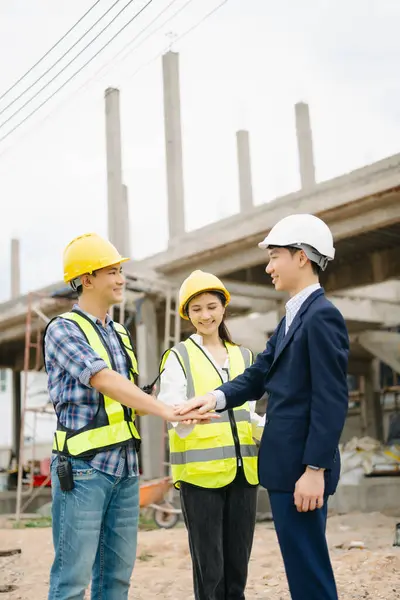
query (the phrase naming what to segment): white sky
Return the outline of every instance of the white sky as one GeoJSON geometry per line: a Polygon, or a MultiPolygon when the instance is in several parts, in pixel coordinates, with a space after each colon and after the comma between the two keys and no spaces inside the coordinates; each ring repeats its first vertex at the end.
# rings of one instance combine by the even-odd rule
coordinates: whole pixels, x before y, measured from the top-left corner
{"type": "MultiPolygon", "coordinates": [[[[192,229],[233,213],[238,209],[235,131],[242,127],[250,130],[255,200],[258,204],[299,188],[294,121],[294,103],[301,100],[310,104],[318,180],[324,180],[400,151],[400,81],[398,74],[400,39],[398,32],[400,2],[393,0],[229,0],[220,10],[172,47],[180,53],[180,65],[187,229],[192,229]]],[[[2,212],[0,251],[0,301],[9,297],[9,249],[11,236],[21,238],[23,292],[62,278],[61,258],[64,245],[74,236],[89,230],[107,235],[104,90],[112,86],[121,89],[124,180],[129,188],[132,257],[139,258],[167,247],[166,198],[161,57],[150,61],[168,48],[172,35],[181,36],[222,0],[192,0],[169,24],[160,25],[186,4],[187,0],[155,0],[111,45],[33,117],[0,144],[0,193],[2,212]],[[121,61],[110,60],[171,2],[170,8],[131,46],[135,47],[156,28],[161,29],[121,61]]],[[[0,4],[0,95],[34,63],[82,16],[95,0],[2,0],[0,4]]],[[[55,90],[145,4],[144,0],[135,0],[114,24],[59,77],[29,105],[1,128],[1,124],[58,71],[52,71],[34,88],[0,116],[0,138],[55,90]]],[[[0,111],[51,65],[114,1],[102,0],[78,28],[25,80],[0,102],[0,111]]],[[[64,66],[105,24],[104,20],[59,65],[64,66]]],[[[108,21],[128,2],[123,0],[108,14],[108,21]]]]}

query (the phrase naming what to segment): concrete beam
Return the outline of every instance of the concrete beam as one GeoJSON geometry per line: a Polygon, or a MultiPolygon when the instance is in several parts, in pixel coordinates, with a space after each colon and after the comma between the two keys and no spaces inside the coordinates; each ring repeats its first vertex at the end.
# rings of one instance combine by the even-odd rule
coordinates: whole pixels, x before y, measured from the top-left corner
{"type": "Polygon", "coordinates": [[[334,292],[363,285],[367,283],[379,283],[400,276],[400,271],[399,248],[395,247],[390,249],[376,251],[351,261],[346,262],[335,266],[334,263],[324,278],[324,287],[327,292],[334,292]]]}
{"type": "Polygon", "coordinates": [[[301,186],[303,190],[308,190],[316,185],[312,133],[310,119],[309,108],[308,104],[301,102],[295,105],[296,132],[298,149],[299,165],[300,170],[301,186]]]}
{"type": "Polygon", "coordinates": [[[354,298],[338,297],[336,295],[328,297],[342,314],[347,321],[360,321],[368,323],[375,323],[381,326],[390,327],[400,324],[400,306],[399,304],[376,300],[368,299],[354,298]]]}
{"type": "Polygon", "coordinates": [[[277,221],[291,213],[313,213],[324,218],[331,227],[336,239],[341,239],[398,222],[400,206],[400,189],[398,175],[400,164],[400,154],[383,161],[329,181],[317,185],[311,190],[297,192],[260,206],[256,206],[244,219],[240,214],[224,219],[193,232],[186,233],[180,240],[179,247],[173,248],[143,260],[138,265],[143,268],[149,267],[165,273],[175,274],[191,270],[199,265],[219,275],[262,263],[265,257],[256,245],[277,221]]]}
{"type": "Polygon", "coordinates": [[[235,280],[225,279],[223,281],[230,293],[239,296],[243,296],[251,298],[264,299],[277,301],[283,299],[288,299],[288,295],[283,292],[278,292],[271,286],[243,282],[235,280]]]}
{"type": "Polygon", "coordinates": [[[362,360],[353,357],[352,352],[352,347],[351,349],[349,358],[349,362],[348,371],[349,373],[355,376],[364,376],[368,369],[370,364],[370,354],[368,359],[362,360]]]}
{"type": "Polygon", "coordinates": [[[166,153],[168,206],[168,218],[169,240],[172,241],[184,234],[185,228],[184,203],[184,191],[182,145],[180,99],[179,66],[179,54],[171,51],[162,56],[163,74],[165,135],[166,153]]]}
{"type": "Polygon", "coordinates": [[[356,336],[353,336],[353,341],[356,341],[372,355],[389,366],[399,374],[400,374],[400,334],[398,333],[385,331],[366,331],[356,336]]]}
{"type": "Polygon", "coordinates": [[[241,130],[236,133],[237,143],[237,156],[238,164],[239,186],[240,212],[245,213],[253,209],[253,195],[252,182],[251,165],[250,152],[249,135],[248,131],[241,130]]]}
{"type": "Polygon", "coordinates": [[[347,290],[343,292],[335,292],[335,296],[351,297],[352,298],[376,300],[391,304],[396,303],[400,303],[400,281],[394,280],[390,280],[382,283],[364,286],[347,290]]]}
{"type": "MultiPolygon", "coordinates": [[[[259,351],[263,349],[268,334],[274,331],[280,319],[284,314],[284,302],[280,299],[271,310],[267,311],[229,319],[227,323],[235,340],[249,347],[254,351],[259,351]]],[[[333,296],[328,297],[340,311],[348,324],[359,324],[364,327],[379,326],[392,326],[395,320],[400,319],[400,306],[393,305],[383,302],[368,300],[363,301],[357,299],[337,298],[333,296]]],[[[350,336],[353,344],[359,340],[360,334],[355,334],[350,336]]],[[[262,286],[254,286],[253,293],[257,293],[262,286]]],[[[364,361],[363,366],[363,375],[367,367],[364,361]]]]}
{"type": "MultiPolygon", "coordinates": [[[[220,222],[218,231],[208,232],[205,236],[199,231],[196,239],[181,240],[180,253],[166,252],[162,258],[162,264],[156,265],[156,257],[148,259],[149,263],[143,263],[158,270],[167,275],[179,275],[189,272],[200,265],[205,270],[221,275],[248,268],[267,261],[266,252],[259,249],[258,244],[271,228],[266,226],[268,222],[271,226],[284,216],[291,213],[300,212],[298,206],[289,211],[281,208],[277,208],[255,218],[253,210],[241,223],[231,227],[220,222]],[[257,227],[259,230],[263,223],[265,227],[263,231],[255,235],[251,233],[257,227]],[[237,238],[232,239],[236,231],[237,238]],[[190,247],[190,254],[185,253],[190,247]]],[[[400,188],[380,198],[368,198],[356,202],[356,207],[347,208],[343,207],[339,210],[325,214],[316,208],[307,212],[313,212],[322,218],[329,224],[336,241],[343,239],[354,238],[358,235],[390,225],[400,221],[400,188]],[[359,211],[356,216],[353,209],[359,211]]],[[[368,279],[360,282],[354,282],[351,287],[368,283],[368,279]]],[[[330,269],[336,265],[335,261],[330,269]]],[[[140,268],[145,266],[139,263],[140,268]]]]}
{"type": "Polygon", "coordinates": [[[234,341],[249,348],[255,353],[261,352],[265,347],[269,334],[275,329],[278,322],[277,310],[273,310],[263,314],[254,313],[245,317],[238,317],[227,319],[227,325],[234,341]]]}
{"type": "Polygon", "coordinates": [[[235,312],[237,311],[249,313],[253,312],[260,313],[264,313],[274,309],[276,306],[276,302],[272,300],[252,298],[247,296],[240,296],[233,294],[231,297],[231,301],[228,308],[229,313],[235,312]]]}
{"type": "MultiPolygon", "coordinates": [[[[340,311],[346,320],[350,321],[374,324],[381,326],[392,326],[400,324],[400,305],[394,302],[381,301],[370,299],[339,297],[335,294],[328,297],[340,311]]],[[[227,279],[223,279],[224,283],[232,296],[232,307],[243,307],[247,302],[250,307],[252,301],[256,300],[260,303],[259,306],[253,305],[254,312],[265,313],[278,310],[278,304],[282,302],[283,307],[288,298],[287,294],[283,292],[277,292],[270,286],[252,283],[248,283],[227,279]]]]}

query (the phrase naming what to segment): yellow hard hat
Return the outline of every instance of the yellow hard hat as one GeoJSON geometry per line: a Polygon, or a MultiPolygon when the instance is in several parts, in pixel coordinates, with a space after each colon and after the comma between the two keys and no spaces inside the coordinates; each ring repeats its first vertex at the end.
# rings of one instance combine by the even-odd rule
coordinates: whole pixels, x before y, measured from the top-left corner
{"type": "Polygon", "coordinates": [[[88,233],[73,239],[65,248],[63,256],[64,278],[66,284],[87,273],[92,273],[97,270],[116,264],[130,260],[121,256],[112,243],[95,233],[88,233]]]}
{"type": "Polygon", "coordinates": [[[196,270],[191,273],[184,281],[181,286],[179,293],[179,312],[181,317],[188,320],[186,309],[190,300],[201,293],[210,292],[220,292],[225,298],[227,306],[230,300],[230,294],[219,278],[212,274],[200,270],[196,270]]]}

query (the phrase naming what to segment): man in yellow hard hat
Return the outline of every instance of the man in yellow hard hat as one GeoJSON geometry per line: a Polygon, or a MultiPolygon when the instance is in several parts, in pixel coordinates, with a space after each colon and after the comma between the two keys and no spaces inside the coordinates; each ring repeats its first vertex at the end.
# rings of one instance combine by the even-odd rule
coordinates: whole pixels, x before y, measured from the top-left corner
{"type": "Polygon", "coordinates": [[[123,325],[113,322],[108,313],[111,306],[122,301],[125,282],[121,266],[126,260],[111,243],[93,232],[76,238],[64,250],[64,281],[77,291],[79,298],[72,310],[52,320],[47,327],[44,337],[44,350],[49,392],[57,417],[57,429],[54,436],[52,472],[52,515],[55,559],[51,570],[49,600],[82,600],[92,576],[91,599],[122,600],[128,597],[129,584],[136,553],[139,490],[137,453],[140,443],[140,437],[135,425],[135,410],[175,421],[189,417],[176,418],[173,409],[144,392],[134,384],[138,369],[129,332],[123,325]]]}

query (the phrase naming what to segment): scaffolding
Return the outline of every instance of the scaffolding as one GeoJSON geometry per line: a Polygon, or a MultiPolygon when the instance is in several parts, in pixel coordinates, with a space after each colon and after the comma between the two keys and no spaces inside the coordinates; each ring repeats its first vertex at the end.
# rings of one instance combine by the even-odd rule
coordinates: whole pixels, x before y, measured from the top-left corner
{"type": "MultiPolygon", "coordinates": [[[[34,470],[36,451],[36,433],[37,415],[41,413],[54,414],[54,409],[49,400],[46,405],[39,407],[33,407],[28,405],[29,389],[29,374],[33,372],[39,372],[43,370],[42,351],[42,339],[43,331],[51,319],[44,312],[43,305],[45,300],[51,301],[60,307],[60,312],[65,309],[69,309],[76,296],[69,288],[63,288],[49,295],[38,292],[30,292],[27,297],[24,350],[21,413],[19,441],[19,450],[16,507],[15,518],[17,522],[21,520],[21,515],[40,492],[50,481],[49,473],[37,487],[34,486],[35,474],[34,470]],[[32,454],[28,471],[28,489],[24,489],[24,475],[25,433],[26,417],[27,413],[33,413],[32,454]]],[[[117,317],[118,321],[129,327],[136,309],[137,302],[142,300],[146,295],[161,296],[165,299],[165,325],[162,343],[164,350],[180,342],[181,333],[177,291],[169,282],[140,277],[128,278],[126,296],[122,305],[118,307],[118,311],[113,310],[113,317],[117,317]]],[[[170,464],[168,460],[168,438],[167,429],[165,424],[161,441],[161,472],[165,475],[170,475],[170,464]]]]}
{"type": "MultiPolygon", "coordinates": [[[[35,458],[37,413],[41,412],[54,413],[53,408],[49,405],[39,408],[28,407],[28,396],[29,388],[28,384],[29,374],[33,371],[39,372],[41,368],[42,332],[51,319],[43,313],[38,304],[45,299],[55,301],[54,297],[31,291],[28,295],[25,331],[25,340],[23,374],[23,386],[19,442],[16,508],[15,519],[19,523],[21,515],[33,500],[47,484],[50,479],[49,473],[34,492],[34,472],[35,458]],[[34,416],[33,439],[31,463],[29,474],[29,486],[28,490],[23,491],[23,479],[25,444],[25,424],[27,412],[33,412],[34,416]],[[31,369],[31,350],[34,350],[34,368],[31,369]],[[25,503],[21,506],[22,498],[26,498],[25,503]]],[[[57,302],[65,303],[65,298],[57,298],[57,302]]]]}

